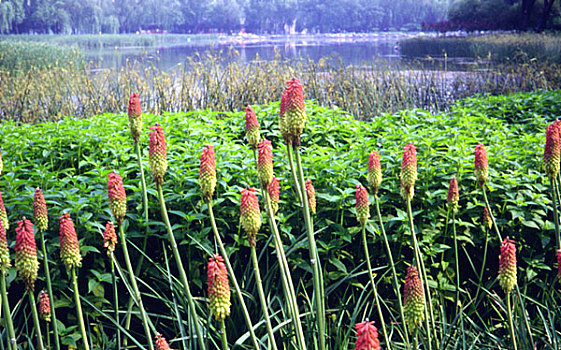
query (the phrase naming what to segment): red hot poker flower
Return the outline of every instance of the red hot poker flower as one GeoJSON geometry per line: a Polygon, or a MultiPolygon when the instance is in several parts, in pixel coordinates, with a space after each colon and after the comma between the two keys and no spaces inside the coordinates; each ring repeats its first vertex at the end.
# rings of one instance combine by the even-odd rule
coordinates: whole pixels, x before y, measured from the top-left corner
{"type": "Polygon", "coordinates": [[[362,224],[360,225],[365,226],[367,221],[370,216],[369,204],[368,197],[367,189],[360,184],[357,184],[356,187],[355,197],[356,201],[356,210],[357,220],[362,224]]]}
{"type": "Polygon", "coordinates": [[[104,247],[106,247],[108,255],[112,254],[115,250],[116,245],[118,241],[114,225],[111,221],[106,222],[105,230],[103,236],[104,243],[104,247]]]}
{"type": "Polygon", "coordinates": [[[255,194],[255,189],[248,187],[242,191],[242,196],[240,206],[240,222],[243,228],[248,236],[248,241],[251,246],[255,246],[256,242],[256,236],[261,226],[260,208],[257,197],[255,194]]]}
{"type": "Polygon", "coordinates": [[[380,350],[380,343],[378,337],[378,333],[377,329],[374,325],[374,321],[369,321],[367,320],[361,323],[358,323],[355,325],[357,333],[357,339],[355,347],[355,350],[380,350]]]}
{"type": "Polygon", "coordinates": [[[136,93],[131,93],[129,99],[128,108],[129,126],[132,136],[134,142],[138,144],[142,130],[142,116],[141,107],[139,99],[139,95],[136,93]]]}
{"type": "Polygon", "coordinates": [[[270,184],[269,185],[267,191],[268,189],[269,199],[270,199],[273,212],[273,214],[276,214],[278,210],[280,197],[280,188],[279,179],[273,176],[273,177],[270,184]]]}
{"type": "Polygon", "coordinates": [[[304,127],[307,118],[305,110],[305,104],[303,96],[303,88],[298,79],[294,78],[287,82],[287,86],[281,97],[279,126],[283,137],[288,144],[300,145],[300,137],[304,127]]]}
{"type": "Polygon", "coordinates": [[[0,193],[0,221],[2,224],[5,230],[8,231],[10,226],[8,220],[6,208],[5,208],[1,192],[0,193]]]}
{"type": "Polygon", "coordinates": [[[447,201],[448,207],[451,212],[455,212],[457,210],[459,201],[459,192],[458,183],[456,177],[452,177],[450,181],[449,186],[447,198],[447,201]]]}
{"type": "Polygon", "coordinates": [[[203,198],[207,203],[211,200],[215,190],[217,181],[215,156],[214,147],[211,145],[206,145],[203,150],[200,159],[199,182],[203,194],[203,198]]]}
{"type": "Polygon", "coordinates": [[[310,211],[314,214],[316,214],[316,202],[315,189],[312,183],[311,179],[308,179],[305,184],[308,203],[310,211]]]}
{"type": "Polygon", "coordinates": [[[171,350],[171,349],[167,341],[161,334],[157,334],[155,337],[156,341],[156,350],[171,350]]]}
{"type": "Polygon", "coordinates": [[[546,142],[544,150],[543,163],[543,168],[546,174],[550,179],[554,179],[558,174],[560,169],[561,151],[560,131],[557,122],[551,124],[547,127],[546,136],[546,142]]]}
{"type": "Polygon", "coordinates": [[[34,221],[35,225],[40,232],[44,232],[48,227],[48,216],[46,204],[43,194],[40,188],[36,188],[34,195],[33,211],[34,217],[34,221]]]}
{"type": "Polygon", "coordinates": [[[246,136],[248,143],[252,149],[256,149],[260,140],[260,135],[259,124],[255,113],[251,107],[247,106],[245,110],[246,112],[245,116],[246,124],[245,130],[246,132],[246,136]]]}
{"type": "Polygon", "coordinates": [[[416,328],[421,326],[421,322],[424,320],[425,312],[424,314],[425,307],[423,286],[418,274],[418,270],[412,266],[407,267],[407,274],[405,278],[404,303],[404,315],[410,331],[412,334],[416,328]]]}
{"type": "Polygon", "coordinates": [[[68,270],[82,266],[81,265],[81,257],[79,244],[77,236],[73,222],[69,214],[65,212],[60,218],[60,224],[59,228],[60,238],[60,256],[68,270]]]}
{"type": "Polygon", "coordinates": [[[41,318],[47,322],[51,322],[51,311],[49,295],[45,291],[41,291],[39,295],[39,314],[41,318]]]}
{"type": "Polygon", "coordinates": [[[153,176],[154,180],[158,185],[162,185],[164,176],[167,170],[168,163],[167,162],[167,153],[166,142],[163,130],[160,125],[156,123],[157,124],[149,129],[154,130],[150,132],[149,158],[149,162],[150,166],[153,176]]]}
{"type": "Polygon", "coordinates": [[[258,163],[257,167],[259,179],[260,179],[261,185],[264,189],[268,187],[273,177],[273,164],[272,145],[270,141],[265,139],[259,143],[258,148],[259,148],[258,155],[258,163]]]}
{"type": "Polygon", "coordinates": [[[11,266],[10,259],[10,255],[5,230],[1,222],[0,223],[0,274],[1,272],[3,276],[4,275],[8,272],[8,270],[11,266]]]}
{"type": "Polygon", "coordinates": [[[488,162],[487,153],[483,144],[479,142],[475,149],[474,173],[480,185],[484,186],[489,176],[489,169],[488,162]]]}
{"type": "Polygon", "coordinates": [[[373,150],[369,155],[369,159],[367,179],[369,185],[371,189],[373,194],[376,195],[381,184],[382,180],[382,173],[379,153],[373,150]]]}
{"type": "Polygon", "coordinates": [[[114,172],[108,173],[108,197],[111,211],[115,219],[120,226],[126,214],[127,204],[126,194],[123,183],[122,177],[114,172]]]}
{"type": "Polygon", "coordinates": [[[503,241],[502,245],[500,249],[499,266],[499,282],[506,294],[510,293],[510,292],[517,283],[517,274],[516,267],[517,263],[516,254],[516,247],[513,240],[510,240],[507,236],[503,241]]]}
{"type": "Polygon", "coordinates": [[[15,265],[21,277],[25,284],[27,290],[33,290],[38,273],[39,265],[37,258],[37,253],[33,227],[32,223],[24,217],[19,221],[17,222],[18,226],[16,229],[16,239],[15,250],[16,254],[15,265]]]}
{"type": "Polygon", "coordinates": [[[209,258],[207,269],[208,285],[208,293],[211,312],[217,320],[224,320],[230,313],[230,290],[228,276],[226,267],[224,263],[224,259],[216,253],[213,257],[209,258]]]}
{"type": "Polygon", "coordinates": [[[400,179],[401,177],[401,193],[404,200],[412,199],[414,194],[414,185],[417,178],[417,154],[416,147],[411,143],[405,146],[402,161],[400,179]]]}

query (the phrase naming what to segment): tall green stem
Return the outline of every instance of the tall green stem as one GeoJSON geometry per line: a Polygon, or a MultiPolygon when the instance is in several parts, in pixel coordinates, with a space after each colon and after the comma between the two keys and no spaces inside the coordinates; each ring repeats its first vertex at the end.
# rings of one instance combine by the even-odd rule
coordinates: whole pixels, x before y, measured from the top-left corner
{"type": "Polygon", "coordinates": [[[48,349],[52,348],[51,347],[50,340],[49,332],[50,334],[49,323],[51,322],[45,322],[46,332],[47,348],[48,349]]]}
{"type": "Polygon", "coordinates": [[[277,252],[277,256],[279,263],[283,285],[289,308],[294,326],[297,339],[299,345],[299,349],[305,350],[306,348],[305,340],[298,307],[296,295],[290,271],[284,250],[280,234],[277,226],[276,219],[273,213],[271,202],[267,191],[263,189],[262,193],[265,200],[267,214],[269,219],[270,226],[273,233],[275,244],[275,248],[277,252]]]}
{"type": "Polygon", "coordinates": [[[169,219],[165,203],[162,186],[158,184],[156,184],[159,201],[160,202],[161,214],[167,229],[168,237],[180,275],[180,279],[183,285],[187,297],[191,315],[195,326],[199,348],[202,350],[206,349],[198,316],[196,310],[195,303],[191,293],[188,280],[181,258],[169,219]]]}
{"type": "Polygon", "coordinates": [[[263,316],[265,320],[268,334],[269,338],[269,347],[273,349],[273,350],[277,350],[277,347],[275,339],[267,306],[267,302],[265,296],[263,288],[262,283],[255,246],[251,246],[251,254],[254,272],[256,280],[258,291],[259,296],[262,308],[263,316]]]}
{"type": "Polygon", "coordinates": [[[79,324],[80,329],[83,340],[85,350],[89,350],[90,349],[86,330],[83,316],[80,298],[77,279],[76,268],[72,267],[71,270],[71,276],[73,284],[74,293],[76,308],[79,324]]]}
{"type": "Polygon", "coordinates": [[[485,233],[485,241],[483,254],[483,258],[482,265],[480,271],[479,277],[479,281],[475,297],[474,299],[477,306],[477,299],[480,292],[482,282],[485,268],[487,255],[489,230],[486,226],[484,229],[485,233]]]}
{"type": "Polygon", "coordinates": [[[310,260],[313,270],[312,270],[314,279],[313,281],[314,287],[318,328],[318,333],[320,348],[320,350],[326,350],[325,325],[325,319],[324,300],[325,296],[323,286],[321,283],[322,279],[321,263],[320,262],[314,235],[308,202],[307,194],[305,190],[305,182],[301,159],[299,151],[299,147],[294,147],[294,152],[296,159],[296,164],[298,172],[298,177],[300,184],[300,188],[302,196],[303,211],[308,237],[310,260]]]}
{"type": "Polygon", "coordinates": [[[452,226],[453,230],[454,250],[455,257],[456,273],[456,277],[455,282],[456,282],[455,305],[456,313],[460,312],[459,311],[459,303],[460,281],[460,271],[459,262],[458,249],[456,229],[455,222],[455,211],[452,211],[452,226]]]}
{"type": "Polygon", "coordinates": [[[434,334],[435,341],[436,339],[436,335],[433,312],[432,311],[432,303],[429,286],[423,259],[418,243],[415,232],[410,197],[406,201],[410,227],[411,234],[413,239],[415,255],[419,269],[420,276],[425,286],[425,293],[424,298],[426,307],[425,310],[425,324],[427,332],[427,341],[429,350],[432,348],[431,333],[431,328],[429,324],[429,318],[431,323],[434,334]]]}
{"type": "Polygon", "coordinates": [[[37,346],[39,350],[43,350],[44,348],[41,330],[38,313],[37,310],[36,300],[35,299],[33,290],[28,290],[28,295],[29,295],[34,324],[36,332],[37,340],[37,346]]]}
{"type": "Polygon", "coordinates": [[[508,320],[510,332],[510,334],[514,350],[517,350],[517,346],[514,329],[512,315],[511,301],[510,296],[510,292],[508,292],[506,298],[507,296],[507,308],[508,320]]]}
{"type": "Polygon", "coordinates": [[[51,301],[50,305],[51,311],[51,316],[53,324],[53,329],[55,341],[55,346],[57,350],[60,350],[60,343],[59,339],[56,312],[55,308],[54,295],[52,291],[52,286],[49,266],[48,263],[48,258],[45,240],[44,233],[43,231],[40,232],[41,240],[40,238],[42,249],[43,255],[43,259],[44,271],[46,278],[47,290],[51,301]]]}
{"type": "MultiPolygon", "coordinates": [[[[296,190],[298,200],[300,205],[302,205],[303,201],[302,191],[298,181],[296,173],[296,169],[294,163],[292,152],[293,150],[291,145],[287,144],[287,153],[290,167],[294,185],[296,190]]],[[[266,190],[268,189],[263,189],[266,190]]]]}
{"type": "Polygon", "coordinates": [[[487,197],[486,193],[486,189],[485,185],[482,185],[481,187],[484,199],[485,204],[489,213],[495,231],[498,237],[500,243],[502,242],[502,238],[497,225],[496,222],[495,218],[490,207],[487,197]]]}
{"type": "Polygon", "coordinates": [[[376,193],[374,196],[375,200],[375,204],[379,221],[379,223],[382,233],[385,245],[389,259],[392,271],[394,288],[398,301],[399,310],[404,330],[404,335],[407,347],[409,347],[409,338],[407,326],[405,319],[403,308],[401,295],[400,291],[400,287],[396,271],[392,253],[387,237],[384,226],[383,220],[380,209],[378,197],[376,193]]]}
{"type": "MultiPolygon", "coordinates": [[[[148,223],[149,219],[148,202],[145,177],[142,162],[142,156],[140,144],[139,142],[134,142],[137,155],[137,159],[139,171],[140,172],[143,203],[144,225],[145,223],[146,230],[143,241],[142,247],[142,251],[146,251],[147,242],[148,238],[148,223]]],[[[131,294],[128,303],[127,310],[127,314],[125,322],[125,329],[128,331],[130,328],[131,319],[132,315],[132,308],[134,304],[134,300],[131,294]]],[[[141,254],[135,269],[135,276],[139,276],[143,263],[145,255],[141,254]]],[[[126,347],[127,341],[126,336],[124,340],[124,344],[126,347]]]]}
{"type": "Polygon", "coordinates": [[[220,322],[221,336],[222,350],[229,350],[227,339],[227,335],[226,331],[225,322],[223,318],[220,322]]]}
{"type": "Polygon", "coordinates": [[[247,307],[243,298],[242,292],[236,277],[228,256],[224,246],[217,228],[213,211],[212,200],[207,202],[209,213],[210,219],[215,238],[218,244],[221,254],[225,261],[227,269],[229,274],[240,303],[249,332],[255,349],[259,349],[259,345],[255,334],[253,328],[253,326],[247,307]]]}
{"type": "Polygon", "coordinates": [[[135,303],[137,304],[140,310],[142,320],[145,333],[147,340],[148,345],[150,350],[154,349],[152,338],[148,321],[148,317],[144,308],[143,303],[140,292],[138,287],[128,251],[128,246],[126,240],[126,235],[124,231],[124,227],[122,223],[119,223],[119,228],[121,243],[126,264],[134,294],[135,303]]]}
{"type": "Polygon", "coordinates": [[[6,323],[8,339],[8,343],[9,349],[17,350],[17,345],[15,333],[11,316],[11,311],[10,309],[4,273],[0,272],[1,276],[0,277],[0,289],[4,313],[5,314],[4,318],[6,323]]]}
{"type": "Polygon", "coordinates": [[[377,311],[379,316],[382,327],[383,335],[386,343],[386,347],[391,350],[391,342],[387,334],[386,327],[382,312],[375,282],[371,265],[368,247],[367,242],[366,231],[365,229],[366,225],[362,225],[362,235],[365,257],[366,261],[369,275],[374,294],[377,311]]]}
{"type": "MultiPolygon", "coordinates": [[[[117,280],[116,278],[114,257],[113,253],[109,253],[109,255],[111,266],[112,281],[113,295],[114,318],[116,323],[120,325],[119,316],[119,312],[118,291],[117,280]]],[[[121,334],[120,329],[121,328],[117,327],[116,332],[116,350],[120,350],[121,346],[121,334]]]]}
{"type": "Polygon", "coordinates": [[[561,242],[559,224],[559,219],[557,207],[556,193],[556,185],[554,179],[550,179],[551,181],[551,189],[553,201],[554,220],[555,228],[555,234],[557,246],[559,248],[561,248],[561,242]]]}

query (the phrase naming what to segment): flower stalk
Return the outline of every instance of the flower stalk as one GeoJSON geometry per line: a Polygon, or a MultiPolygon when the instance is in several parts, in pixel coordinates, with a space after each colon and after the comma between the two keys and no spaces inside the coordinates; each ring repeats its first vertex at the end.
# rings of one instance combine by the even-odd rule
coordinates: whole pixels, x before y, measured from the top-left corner
{"type": "Polygon", "coordinates": [[[1,220],[0,223],[0,284],[1,302],[4,313],[4,319],[6,324],[8,340],[8,348],[11,350],[17,350],[17,343],[11,315],[6,285],[6,281],[5,276],[11,266],[9,250],[5,230],[1,220]]]}
{"type": "Polygon", "coordinates": [[[447,198],[447,202],[448,212],[452,214],[452,225],[454,246],[455,266],[456,270],[455,283],[456,281],[455,303],[455,307],[457,314],[459,311],[459,303],[460,281],[460,273],[459,258],[457,238],[456,228],[455,221],[455,215],[458,207],[459,197],[459,192],[458,183],[456,177],[452,177],[450,181],[447,198]]]}
{"type": "Polygon", "coordinates": [[[48,227],[48,217],[46,203],[41,188],[36,188],[34,195],[33,211],[34,215],[34,223],[40,234],[40,239],[43,256],[44,273],[45,273],[48,294],[52,301],[50,304],[51,312],[51,317],[53,321],[53,330],[55,342],[55,346],[57,350],[60,350],[60,344],[57,321],[56,312],[54,304],[54,295],[52,289],[52,285],[48,260],[48,257],[45,240],[44,233],[48,227]]]}

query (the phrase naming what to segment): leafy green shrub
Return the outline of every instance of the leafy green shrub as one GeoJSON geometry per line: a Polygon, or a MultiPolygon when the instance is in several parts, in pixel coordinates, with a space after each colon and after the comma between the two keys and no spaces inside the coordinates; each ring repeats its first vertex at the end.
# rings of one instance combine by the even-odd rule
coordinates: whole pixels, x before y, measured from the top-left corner
{"type": "MultiPolygon", "coordinates": [[[[367,156],[375,148],[381,155],[384,179],[380,190],[381,208],[399,272],[403,273],[412,258],[406,212],[399,193],[399,172],[403,146],[412,141],[418,149],[419,176],[412,205],[421,246],[425,252],[429,277],[443,299],[452,299],[450,235],[445,236],[446,216],[445,206],[447,185],[451,176],[457,176],[460,184],[460,204],[457,219],[458,236],[461,243],[462,288],[473,290],[477,286],[469,264],[480,265],[483,234],[479,224],[483,202],[473,174],[473,149],[478,141],[486,144],[490,167],[489,198],[503,236],[514,238],[519,246],[520,288],[537,301],[527,308],[532,316],[544,311],[539,302],[547,303],[553,277],[554,245],[547,180],[540,168],[545,125],[561,113],[560,91],[487,98],[473,98],[454,105],[449,112],[434,115],[421,109],[381,115],[369,122],[358,121],[345,112],[321,107],[311,101],[307,103],[309,122],[302,137],[304,166],[316,189],[318,212],[315,218],[319,251],[323,265],[329,309],[333,311],[328,320],[333,348],[345,348],[350,342],[350,324],[373,313],[364,270],[359,226],[354,214],[354,189],[358,180],[366,186],[367,156]]],[[[65,209],[70,212],[76,224],[84,256],[84,265],[80,277],[89,322],[104,324],[102,308],[109,306],[110,278],[107,273],[108,262],[102,248],[101,232],[110,215],[107,199],[107,174],[114,169],[123,176],[129,202],[126,222],[129,236],[137,246],[145,234],[140,207],[142,202],[133,146],[124,114],[104,114],[85,120],[67,118],[58,122],[31,125],[6,122],[0,126],[0,135],[5,166],[0,185],[11,223],[23,215],[31,216],[33,190],[37,185],[43,189],[49,210],[48,248],[55,260],[53,275],[54,289],[59,291],[57,307],[72,306],[62,265],[58,261],[58,218],[65,209]]],[[[148,127],[156,122],[162,125],[167,136],[169,168],[164,188],[172,223],[196,297],[205,295],[204,264],[215,247],[198,185],[199,156],[204,144],[214,144],[216,152],[218,179],[214,208],[218,224],[240,282],[249,293],[257,296],[249,263],[249,247],[239,225],[240,190],[248,185],[256,187],[258,182],[251,152],[244,142],[244,118],[242,113],[204,111],[145,116],[145,132],[141,139],[147,168],[148,127]]],[[[280,226],[295,281],[300,292],[311,288],[312,281],[304,230],[290,183],[290,175],[278,126],[278,102],[254,107],[263,133],[273,143],[275,174],[281,179],[280,226]]],[[[150,211],[148,260],[141,277],[149,288],[144,296],[148,311],[166,319],[172,311],[173,303],[164,266],[164,254],[170,255],[162,239],[166,231],[160,219],[154,184],[149,180],[150,211]]],[[[258,238],[263,279],[274,309],[283,308],[276,259],[271,258],[270,234],[264,225],[258,238]]],[[[466,326],[467,337],[480,344],[508,344],[492,321],[496,315],[491,307],[479,307],[477,325],[466,326]]],[[[374,266],[380,273],[379,292],[385,301],[393,298],[384,249],[373,219],[367,229],[376,236],[371,245],[374,266]]],[[[498,261],[498,241],[491,240],[484,287],[492,289],[498,261]]],[[[234,340],[243,338],[243,319],[235,302],[231,318],[227,320],[228,333],[234,340]]],[[[173,322],[161,322],[162,333],[180,334],[173,322]]],[[[58,317],[68,326],[75,323],[72,314],[67,312],[58,317]]],[[[72,329],[63,329],[64,343],[71,343],[72,329]]],[[[536,316],[531,326],[543,331],[544,326],[536,316]]],[[[16,320],[16,329],[26,320],[21,314],[16,320]]],[[[248,308],[258,315],[257,300],[248,308]]],[[[103,336],[92,335],[94,342],[103,342],[103,336]]],[[[133,256],[139,257],[138,250],[131,249],[133,256]]]]}

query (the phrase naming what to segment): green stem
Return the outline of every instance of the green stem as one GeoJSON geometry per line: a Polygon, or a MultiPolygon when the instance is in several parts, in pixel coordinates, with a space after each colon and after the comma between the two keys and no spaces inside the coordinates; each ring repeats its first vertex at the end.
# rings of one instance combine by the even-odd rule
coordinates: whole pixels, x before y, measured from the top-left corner
{"type": "Polygon", "coordinates": [[[553,201],[554,220],[555,226],[555,236],[558,249],[559,248],[561,248],[561,242],[559,224],[559,218],[557,209],[556,190],[556,185],[554,179],[550,179],[551,181],[551,189],[553,201]]]}
{"type": "Polygon", "coordinates": [[[191,293],[186,273],[184,269],[182,261],[169,219],[165,203],[162,187],[160,184],[156,184],[159,201],[160,203],[161,213],[168,232],[168,237],[180,275],[180,279],[183,285],[187,297],[191,315],[195,326],[199,348],[202,350],[206,349],[198,316],[196,310],[195,303],[191,293]]]}
{"type": "Polygon", "coordinates": [[[48,258],[45,240],[44,233],[43,231],[40,232],[41,240],[40,238],[42,249],[43,255],[44,271],[46,278],[47,289],[50,300],[51,316],[53,324],[53,329],[55,341],[55,346],[57,350],[60,350],[60,344],[58,330],[57,320],[55,307],[54,296],[52,289],[52,285],[51,280],[50,271],[48,263],[48,258]]]}
{"type": "Polygon", "coordinates": [[[85,350],[89,350],[90,349],[87,336],[83,315],[82,310],[79,292],[77,279],[76,268],[72,266],[71,273],[73,285],[74,293],[76,308],[79,324],[80,329],[83,340],[85,350]]]}
{"type": "Polygon", "coordinates": [[[7,291],[5,278],[4,273],[0,272],[1,276],[0,277],[0,289],[2,301],[3,308],[5,316],[4,317],[6,324],[8,332],[7,331],[8,339],[8,343],[9,349],[17,350],[17,345],[15,333],[12,320],[7,291]]]}
{"type": "Polygon", "coordinates": [[[46,332],[47,348],[48,349],[52,348],[51,347],[50,342],[50,334],[49,323],[51,322],[45,322],[46,332]]]}
{"type": "Polygon", "coordinates": [[[495,231],[499,239],[499,243],[502,243],[502,238],[497,225],[493,214],[488,201],[486,193],[486,189],[485,185],[482,185],[481,187],[484,199],[485,204],[489,213],[495,231]]]}
{"type": "Polygon", "coordinates": [[[263,189],[262,193],[265,200],[267,214],[269,218],[270,227],[273,233],[281,274],[284,289],[295,330],[296,335],[299,346],[299,349],[305,350],[306,348],[305,340],[298,307],[296,295],[289,267],[284,250],[283,245],[277,225],[275,216],[274,216],[269,196],[267,191],[263,189]]]}
{"type": "MultiPolygon", "coordinates": [[[[137,159],[141,180],[141,185],[143,196],[143,205],[144,223],[146,228],[146,232],[144,236],[142,247],[142,251],[146,251],[147,242],[148,238],[148,223],[149,219],[148,202],[145,177],[142,162],[142,156],[141,152],[140,143],[136,142],[135,147],[137,155],[137,159]]],[[[129,299],[127,309],[127,314],[125,322],[125,329],[128,331],[130,328],[132,313],[132,308],[134,304],[134,300],[132,296],[129,299]]],[[[144,254],[141,254],[135,269],[135,276],[139,275],[143,264],[144,258],[144,254]]],[[[128,338],[127,340],[126,336],[123,343],[126,347],[128,338]]]]}
{"type": "Polygon", "coordinates": [[[44,348],[42,337],[41,328],[38,315],[36,301],[35,299],[33,290],[28,289],[28,295],[29,295],[34,324],[36,332],[37,340],[37,346],[39,350],[43,350],[44,348]]]}
{"type": "Polygon", "coordinates": [[[510,334],[514,350],[517,350],[517,346],[514,329],[512,315],[511,303],[510,296],[510,292],[508,292],[506,298],[507,296],[507,308],[508,320],[510,332],[510,334]]]}
{"type": "Polygon", "coordinates": [[[456,277],[455,282],[456,282],[455,305],[456,313],[460,312],[459,311],[459,303],[460,281],[460,274],[459,259],[456,229],[455,222],[455,211],[452,211],[452,226],[453,230],[454,250],[455,257],[456,273],[456,277]]]}
{"type": "Polygon", "coordinates": [[[225,322],[223,318],[221,321],[220,319],[220,330],[221,336],[222,350],[229,350],[227,339],[227,335],[226,331],[225,322]]]}
{"type": "Polygon", "coordinates": [[[275,340],[270,318],[267,306],[267,302],[265,296],[263,288],[258,262],[256,251],[256,247],[252,246],[251,249],[251,254],[254,272],[257,284],[258,292],[260,300],[262,307],[263,316],[266,322],[267,331],[269,338],[269,347],[275,350],[277,349],[276,341],[275,340]]]}
{"type": "Polygon", "coordinates": [[[253,328],[253,326],[247,307],[243,298],[242,292],[236,277],[228,256],[224,246],[217,228],[213,211],[212,200],[207,202],[209,213],[210,219],[215,238],[218,244],[221,254],[225,261],[227,269],[229,274],[240,303],[249,332],[255,349],[259,349],[259,345],[255,334],[253,328]]]}
{"type": "MultiPolygon", "coordinates": [[[[425,294],[423,295],[425,304],[425,324],[427,332],[427,341],[429,350],[432,348],[431,333],[431,328],[429,324],[429,318],[432,325],[432,330],[435,331],[433,315],[432,310],[432,304],[426,271],[424,267],[424,263],[420,249],[418,243],[415,232],[410,198],[407,198],[406,202],[411,234],[413,239],[415,255],[419,269],[421,279],[425,286],[425,294]]],[[[436,341],[436,331],[434,335],[436,341]]]]}
{"type": "Polygon", "coordinates": [[[488,244],[488,240],[489,230],[486,226],[485,229],[485,240],[482,265],[479,276],[479,281],[475,297],[474,299],[477,307],[477,299],[480,292],[482,282],[486,263],[488,244]]]}
{"type": "MultiPolygon", "coordinates": [[[[443,236],[444,240],[443,244],[447,243],[446,242],[447,235],[448,231],[449,219],[450,209],[447,209],[444,234],[443,236]]],[[[444,259],[445,251],[443,250],[441,254],[441,266],[444,273],[446,268],[445,268],[443,263],[444,259]]]]}
{"type": "Polygon", "coordinates": [[[148,317],[144,308],[143,303],[139,289],[136,281],[136,277],[131,263],[130,258],[128,251],[128,246],[126,241],[126,237],[123,224],[121,222],[119,225],[120,238],[121,240],[121,245],[126,264],[134,294],[135,303],[136,303],[140,311],[144,329],[147,340],[148,345],[150,350],[154,349],[152,338],[148,321],[148,317]]]}
{"type": "Polygon", "coordinates": [[[308,237],[309,250],[314,280],[313,280],[315,296],[318,328],[318,334],[320,347],[320,350],[326,350],[325,325],[325,319],[324,300],[325,296],[323,286],[321,283],[322,277],[320,276],[322,272],[320,267],[321,265],[314,236],[307,196],[305,189],[305,182],[301,159],[299,151],[299,147],[294,147],[294,153],[296,157],[296,164],[298,172],[298,176],[300,183],[300,188],[302,197],[303,211],[308,237]]]}
{"type": "Polygon", "coordinates": [[[366,225],[362,225],[362,235],[365,257],[366,261],[371,284],[372,285],[375,301],[378,314],[382,328],[384,339],[386,343],[387,348],[391,350],[391,342],[387,334],[386,327],[382,312],[375,282],[371,265],[368,247],[367,242],[366,231],[365,229],[366,225]]]}
{"type": "Polygon", "coordinates": [[[287,153],[290,167],[294,185],[295,186],[297,195],[298,203],[301,204],[303,203],[302,191],[300,187],[299,183],[297,179],[296,171],[293,158],[292,151],[292,146],[288,144],[287,145],[287,153]]]}
{"type": "Polygon", "coordinates": [[[385,245],[389,259],[392,271],[394,288],[397,296],[400,315],[402,322],[404,330],[404,335],[407,347],[410,345],[408,331],[403,309],[402,300],[400,290],[400,286],[397,275],[394,262],[392,253],[387,236],[385,230],[379,204],[379,200],[377,194],[374,195],[377,213],[385,245]]]}
{"type": "MultiPolygon", "coordinates": [[[[112,284],[113,290],[113,298],[114,316],[116,324],[120,324],[119,317],[119,312],[118,291],[117,280],[116,278],[114,257],[113,253],[109,253],[110,260],[111,264],[112,284]]],[[[120,350],[121,346],[121,333],[119,327],[117,327],[116,334],[116,350],[120,350]]]]}

